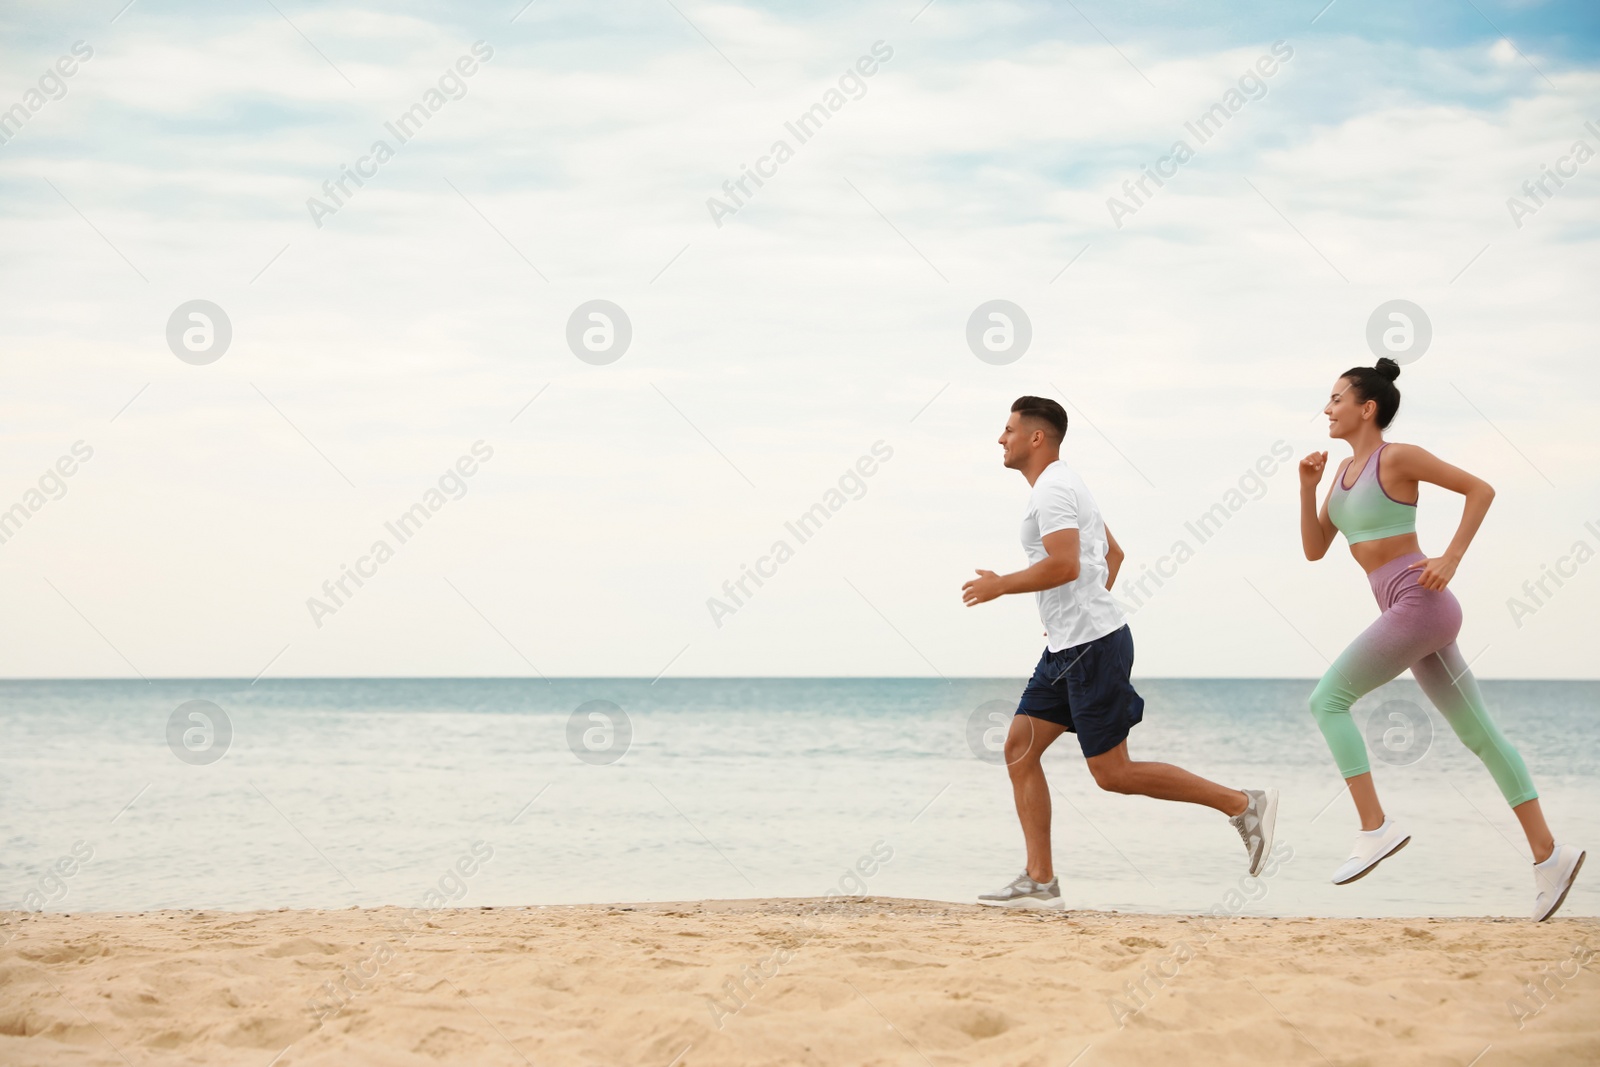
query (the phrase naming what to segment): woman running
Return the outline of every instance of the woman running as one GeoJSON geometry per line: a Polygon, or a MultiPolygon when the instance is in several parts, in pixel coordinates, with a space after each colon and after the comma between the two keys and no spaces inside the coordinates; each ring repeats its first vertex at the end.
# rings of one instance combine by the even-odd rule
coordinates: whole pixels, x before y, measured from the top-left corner
{"type": "Polygon", "coordinates": [[[1382,614],[1335,661],[1313,692],[1309,705],[1345,780],[1362,822],[1353,851],[1332,879],[1341,886],[1362,877],[1409,842],[1411,836],[1383,812],[1371,775],[1364,740],[1349,711],[1354,702],[1407,669],[1468,749],[1484,762],[1521,824],[1533,853],[1536,894],[1533,918],[1541,922],[1554,914],[1564,901],[1586,855],[1580,848],[1554,842],[1523,760],[1490,719],[1479,690],[1455,643],[1463,619],[1459,602],[1446,588],[1495,495],[1489,484],[1413,445],[1384,442],[1382,435],[1399,408],[1398,363],[1381,357],[1375,367],[1352,368],[1337,381],[1327,407],[1330,437],[1350,444],[1354,455],[1341,465],[1319,514],[1315,496],[1329,453],[1311,453],[1300,462],[1302,541],[1308,560],[1323,558],[1338,530],[1365,571],[1382,614]],[[1434,484],[1466,497],[1461,524],[1443,556],[1430,558],[1421,553],[1414,530],[1420,482],[1434,484]]]}

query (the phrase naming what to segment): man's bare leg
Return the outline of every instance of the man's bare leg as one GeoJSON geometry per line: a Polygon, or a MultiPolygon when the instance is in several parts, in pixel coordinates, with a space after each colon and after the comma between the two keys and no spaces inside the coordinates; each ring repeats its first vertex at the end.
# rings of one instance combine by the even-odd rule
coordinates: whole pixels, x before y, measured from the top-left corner
{"type": "Polygon", "coordinates": [[[1222,786],[1171,764],[1148,761],[1132,761],[1128,756],[1126,739],[1113,749],[1086,761],[1097,784],[1107,791],[1148,796],[1158,799],[1187,802],[1207,806],[1234,817],[1245,811],[1249,800],[1242,791],[1222,786]]]}
{"type": "Polygon", "coordinates": [[[1050,835],[1051,803],[1048,784],[1040,761],[1043,752],[1066,730],[1063,726],[1019,713],[1014,716],[1005,744],[1004,752],[1013,789],[1016,808],[1024,836],[1027,856],[1026,867],[1029,877],[1042,884],[1049,883],[1054,877],[1050,835]]]}

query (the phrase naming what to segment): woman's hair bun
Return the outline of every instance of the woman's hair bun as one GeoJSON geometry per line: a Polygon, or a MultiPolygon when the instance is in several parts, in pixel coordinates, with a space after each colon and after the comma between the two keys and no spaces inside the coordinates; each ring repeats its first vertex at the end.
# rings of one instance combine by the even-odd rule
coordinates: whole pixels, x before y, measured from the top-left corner
{"type": "Polygon", "coordinates": [[[1377,403],[1376,420],[1377,426],[1381,429],[1387,428],[1396,414],[1400,404],[1400,392],[1395,382],[1400,370],[1399,364],[1391,358],[1378,358],[1374,367],[1365,366],[1352,368],[1340,377],[1349,381],[1356,397],[1362,404],[1371,401],[1377,403]]]}

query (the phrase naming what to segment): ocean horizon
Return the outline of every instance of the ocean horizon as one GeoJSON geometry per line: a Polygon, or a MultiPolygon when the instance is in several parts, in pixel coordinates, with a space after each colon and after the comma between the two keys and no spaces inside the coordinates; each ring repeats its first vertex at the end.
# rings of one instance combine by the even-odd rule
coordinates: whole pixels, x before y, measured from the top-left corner
{"type": "MultiPolygon", "coordinates": [[[[462,907],[869,894],[964,902],[1005,883],[1022,867],[1022,841],[998,744],[1025,680],[1018,678],[404,678],[0,680],[0,720],[13,742],[0,757],[0,908],[52,912],[413,906],[430,899],[462,907]]],[[[1269,878],[1249,879],[1238,835],[1212,810],[1102,792],[1094,784],[1070,735],[1044,757],[1053,792],[1056,862],[1068,908],[1144,912],[1354,916],[1525,915],[1533,897],[1526,843],[1487,772],[1462,746],[1408,678],[1391,683],[1356,704],[1386,808],[1413,831],[1413,844],[1373,876],[1345,888],[1328,884],[1356,829],[1353,811],[1305,702],[1316,679],[1136,678],[1148,706],[1129,743],[1134,759],[1163,759],[1227,784],[1282,790],[1278,838],[1286,858],[1269,878]]],[[[1590,728],[1600,680],[1480,680],[1494,716],[1527,760],[1557,839],[1584,846],[1600,838],[1600,752],[1590,728]]],[[[1563,913],[1597,915],[1600,893],[1578,881],[1563,913]]]]}

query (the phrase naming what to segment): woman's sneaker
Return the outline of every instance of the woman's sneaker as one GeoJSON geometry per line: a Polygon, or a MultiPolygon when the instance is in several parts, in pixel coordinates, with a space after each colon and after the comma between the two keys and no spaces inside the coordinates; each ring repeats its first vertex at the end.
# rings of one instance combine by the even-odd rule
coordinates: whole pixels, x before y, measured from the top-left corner
{"type": "Polygon", "coordinates": [[[1249,874],[1257,877],[1272,846],[1278,803],[1278,789],[1260,790],[1246,789],[1247,806],[1244,812],[1230,817],[1230,822],[1239,833],[1245,844],[1250,864],[1249,874]]]}
{"type": "Polygon", "coordinates": [[[1355,845],[1350,855],[1334,874],[1332,881],[1337,885],[1347,884],[1365,876],[1381,861],[1397,852],[1411,840],[1410,835],[1399,827],[1392,818],[1386,818],[1383,824],[1375,830],[1358,832],[1355,845]]]}
{"type": "Polygon", "coordinates": [[[1543,921],[1554,915],[1564,902],[1586,855],[1584,851],[1569,845],[1556,845],[1550,857],[1533,867],[1536,883],[1536,898],[1533,916],[1534,921],[1543,921]]]}
{"type": "Polygon", "coordinates": [[[1008,885],[997,892],[980,894],[978,899],[985,904],[1023,909],[1062,909],[1064,905],[1056,877],[1047,883],[1036,882],[1025,871],[1008,885]]]}

